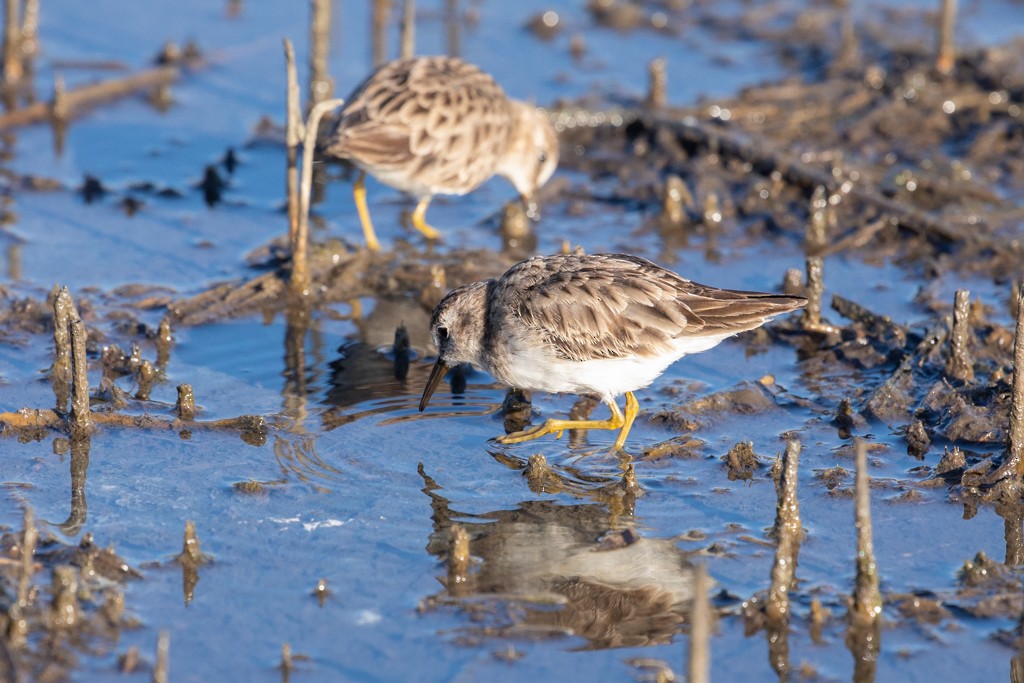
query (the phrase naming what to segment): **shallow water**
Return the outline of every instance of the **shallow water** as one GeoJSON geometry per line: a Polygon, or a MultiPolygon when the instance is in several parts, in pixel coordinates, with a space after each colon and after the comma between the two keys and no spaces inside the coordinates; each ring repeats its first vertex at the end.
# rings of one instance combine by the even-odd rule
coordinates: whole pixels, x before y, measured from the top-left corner
{"type": "MultiPolygon", "coordinates": [[[[798,576],[834,613],[822,643],[811,643],[804,621],[808,605],[799,603],[790,644],[792,665],[810,664],[824,680],[848,678],[854,665],[843,640],[843,599],[854,581],[853,501],[817,485],[813,473],[839,464],[852,471],[852,456],[831,422],[832,406],[819,401],[820,383],[856,387],[864,377],[846,369],[826,378],[806,376],[793,347],[729,341],[708,353],[682,360],[639,396],[642,412],[627,445],[633,455],[678,435],[648,418],[685,397],[704,396],[773,375],[782,392],[774,407],[751,415],[727,413],[700,425],[697,457],[637,460],[635,472],[644,491],[631,514],[595,492],[595,484],[618,481],[624,462],[607,451],[615,434],[594,433],[581,442],[548,438],[516,447],[497,446],[504,390],[482,373],[470,374],[465,392],[452,395],[444,384],[422,416],[416,408],[429,363],[418,357],[403,385],[379,353],[394,327],[369,331],[351,319],[351,304],[318,313],[305,340],[301,383],[286,356],[286,321],[256,315],[175,331],[170,363],[145,410],[169,416],[180,382],[194,386],[203,419],[262,414],[272,425],[262,445],[233,432],[101,429],[91,437],[81,528],[60,527],[73,511],[70,460],[51,436],[25,443],[2,439],[0,524],[19,529],[23,502],[70,544],[89,531],[145,574],[126,588],[126,606],[142,627],[124,631],[111,652],[83,659],[74,680],[120,680],[115,655],[135,645],[151,659],[158,631],[171,633],[171,680],[278,680],[281,643],[302,654],[293,677],[303,680],[621,680],[641,675],[635,658],[654,658],[681,673],[689,638],[675,629],[648,628],[653,644],[609,648],[601,639],[556,633],[544,580],[566,575],[644,586],[648,570],[681,602],[689,589],[689,554],[715,547],[701,556],[728,606],[767,588],[774,551],[766,542],[777,498],[766,468],[792,432],[803,442],[800,485],[804,528],[798,576]],[[479,563],[489,597],[446,598],[440,536],[450,521],[463,522],[478,542],[499,549],[479,563]],[[213,557],[186,601],[176,556],[185,520],[195,520],[203,549],[213,557]],[[521,470],[537,452],[578,486],[555,492],[533,491],[521,470]],[[719,457],[746,440],[765,464],[750,483],[729,481],[719,457]],[[644,542],[602,567],[590,551],[602,531],[635,528],[644,542]],[[321,607],[311,592],[323,576],[333,593],[321,607]],[[252,480],[266,484],[263,493],[242,495],[232,485],[252,480]]],[[[43,6],[37,88],[47,93],[58,60],[118,60],[140,69],[165,40],[195,39],[209,61],[172,88],[176,104],[161,114],[137,97],[102,107],[72,124],[62,154],[54,154],[50,128],[36,125],[14,132],[8,170],[58,180],[64,188],[46,193],[11,189],[2,283],[15,295],[40,297],[58,282],[96,309],[91,323],[121,345],[115,313],[126,304],[115,288],[140,283],[179,299],[216,282],[252,277],[244,257],[283,232],[283,147],[253,139],[260,117],[282,118],[284,83],[280,38],[294,39],[304,84],[307,10],[290,3],[245,3],[236,18],[219,2],[108,2],[47,2],[43,6]],[[222,203],[209,209],[194,184],[231,147],[241,158],[222,203]],[[87,206],[75,190],[86,173],[99,177],[111,193],[87,206]],[[143,200],[143,210],[128,218],[118,204],[127,195],[143,200]],[[181,198],[162,197],[151,188],[177,190],[181,198]]],[[[469,4],[479,23],[461,26],[460,53],[493,73],[512,95],[547,104],[597,91],[605,102],[644,94],[648,60],[665,55],[669,64],[669,101],[689,103],[788,75],[771,50],[756,40],[724,38],[697,24],[680,37],[595,27],[577,2],[558,8],[567,29],[545,42],[522,29],[529,18],[560,3],[529,2],[469,4]],[[568,56],[569,35],[583,32],[589,50],[580,65],[568,56]]],[[[871,423],[866,438],[888,447],[873,455],[875,545],[885,593],[954,591],[958,567],[980,550],[999,560],[1005,548],[1002,520],[986,507],[970,521],[946,489],[921,489],[917,503],[898,500],[913,466],[901,436],[882,423],[871,423]]],[[[591,252],[623,250],[659,260],[695,279],[733,288],[778,289],[785,269],[803,265],[803,246],[785,241],[723,246],[710,261],[700,241],[674,250],[663,245],[640,210],[625,204],[573,213],[560,203],[544,212],[537,251],[556,252],[566,240],[591,252]]],[[[1009,620],[964,618],[931,626],[900,625],[884,631],[878,680],[992,679],[1005,677],[1013,651],[991,636],[1009,620]]],[[[837,255],[826,262],[826,288],[911,326],[926,317],[913,300],[919,283],[901,267],[837,255]]],[[[43,378],[52,360],[50,335],[14,329],[0,343],[0,403],[4,410],[52,405],[52,391],[43,378]]],[[[501,245],[489,222],[512,190],[498,179],[468,197],[435,201],[429,216],[446,233],[442,249],[501,245]]],[[[742,618],[724,617],[712,641],[714,679],[774,680],[764,635],[744,636],[742,618]]],[[[342,95],[370,68],[369,3],[338,2],[330,68],[342,95]]],[[[1020,4],[998,1],[962,7],[965,39],[979,45],[1020,35],[1020,4]]],[[[330,183],[313,211],[322,224],[318,234],[360,241],[347,181],[330,183]]],[[[410,238],[398,216],[411,205],[394,191],[371,181],[371,207],[383,243],[410,238]]],[[[441,5],[420,4],[420,52],[443,52],[449,43],[441,5]]],[[[948,278],[931,285],[941,300],[963,286],[1004,312],[1002,285],[948,278]]],[[[533,405],[540,417],[567,413],[573,398],[537,395],[533,405]]],[[[69,86],[110,74],[61,67],[69,86]]],[[[387,317],[380,302],[365,300],[362,315],[387,317]]],[[[159,307],[136,312],[154,326],[165,312],[159,307]]],[[[723,17],[746,4],[716,8],[723,17]]]]}

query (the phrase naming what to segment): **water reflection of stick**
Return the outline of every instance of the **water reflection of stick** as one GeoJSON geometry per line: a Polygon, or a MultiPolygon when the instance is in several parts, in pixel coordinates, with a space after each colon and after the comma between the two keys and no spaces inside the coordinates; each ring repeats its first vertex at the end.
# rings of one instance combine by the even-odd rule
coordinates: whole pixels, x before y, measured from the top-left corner
{"type": "MultiPolygon", "coordinates": [[[[34,524],[34,516],[32,510],[26,505],[24,511],[22,541],[20,552],[21,562],[18,572],[18,582],[16,599],[8,608],[8,629],[6,634],[6,639],[12,646],[17,647],[23,645],[28,634],[29,626],[28,622],[24,615],[24,611],[30,604],[31,579],[34,572],[34,554],[39,535],[34,524]]],[[[13,673],[17,673],[15,666],[8,665],[8,670],[13,673]]],[[[16,664],[12,657],[11,663],[16,664]]]]}
{"type": "Polygon", "coordinates": [[[470,563],[470,537],[464,527],[458,524],[452,524],[449,531],[450,535],[450,542],[448,558],[447,590],[452,597],[460,597],[468,594],[469,571],[470,563]]]}
{"type": "MultiPolygon", "coordinates": [[[[138,90],[166,86],[178,79],[180,72],[176,66],[162,66],[145,70],[122,78],[103,81],[68,90],[65,95],[63,104],[68,118],[102,102],[127,96],[138,90]]],[[[53,111],[53,103],[37,102],[31,105],[0,115],[0,130],[51,120],[53,111]]]]}
{"type": "Polygon", "coordinates": [[[691,612],[690,648],[687,669],[687,683],[709,683],[710,661],[711,607],[708,595],[708,580],[706,567],[702,564],[698,564],[695,569],[693,583],[693,594],[691,612]]]}
{"type": "Polygon", "coordinates": [[[91,437],[87,435],[72,437],[70,444],[70,477],[71,499],[68,518],[58,526],[66,536],[76,536],[81,530],[87,519],[86,480],[90,457],[91,437]]]}

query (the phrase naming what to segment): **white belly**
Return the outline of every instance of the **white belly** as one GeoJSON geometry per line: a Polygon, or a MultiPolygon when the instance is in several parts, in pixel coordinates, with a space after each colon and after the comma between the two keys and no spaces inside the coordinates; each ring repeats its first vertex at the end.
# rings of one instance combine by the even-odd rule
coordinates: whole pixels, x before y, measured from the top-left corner
{"type": "Polygon", "coordinates": [[[716,345],[729,335],[718,337],[689,338],[677,340],[673,352],[652,358],[633,357],[582,361],[572,361],[554,357],[550,350],[542,347],[519,345],[509,349],[514,359],[509,365],[508,370],[499,374],[491,371],[498,379],[516,388],[553,393],[596,394],[608,400],[627,392],[644,388],[653,382],[670,365],[688,353],[703,351],[716,345]]]}

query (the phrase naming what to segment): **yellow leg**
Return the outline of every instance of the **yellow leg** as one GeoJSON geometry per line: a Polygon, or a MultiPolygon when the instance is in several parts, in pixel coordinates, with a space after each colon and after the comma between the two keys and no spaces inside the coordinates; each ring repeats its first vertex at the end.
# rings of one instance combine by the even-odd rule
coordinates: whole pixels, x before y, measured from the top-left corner
{"type": "Polygon", "coordinates": [[[365,173],[360,171],[360,175],[353,185],[353,194],[355,203],[362,227],[367,246],[372,251],[380,251],[380,244],[376,237],[370,216],[366,200],[365,177],[365,173]]]}
{"type": "Polygon", "coordinates": [[[614,446],[615,450],[622,450],[627,436],[639,411],[639,406],[637,400],[632,392],[626,392],[625,395],[626,400],[625,409],[624,423],[614,446]]]}
{"type": "Polygon", "coordinates": [[[585,430],[592,429],[613,430],[622,428],[615,443],[615,449],[621,449],[626,437],[639,410],[638,404],[632,392],[626,392],[626,410],[625,417],[614,401],[606,402],[612,412],[608,420],[569,420],[549,419],[542,424],[523,431],[501,436],[496,439],[499,443],[511,444],[529,441],[548,434],[555,434],[556,438],[560,438],[564,430],[579,429],[585,430]]]}
{"type": "Polygon", "coordinates": [[[431,196],[421,198],[414,211],[411,218],[413,225],[427,238],[433,240],[440,238],[441,233],[430,225],[426,223],[425,214],[431,200],[431,196]]]}

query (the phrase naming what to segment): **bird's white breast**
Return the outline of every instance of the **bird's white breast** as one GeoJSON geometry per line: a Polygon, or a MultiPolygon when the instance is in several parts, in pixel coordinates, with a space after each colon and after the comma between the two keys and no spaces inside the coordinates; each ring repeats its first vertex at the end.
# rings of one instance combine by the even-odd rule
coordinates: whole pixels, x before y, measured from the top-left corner
{"type": "Polygon", "coordinates": [[[489,369],[496,378],[516,388],[553,393],[596,394],[605,399],[611,399],[628,391],[634,391],[648,386],[671,364],[685,355],[702,351],[713,347],[732,334],[711,337],[693,337],[676,339],[672,352],[653,357],[629,356],[630,357],[574,361],[557,357],[549,347],[521,342],[525,340],[510,339],[505,349],[509,354],[508,367],[489,369]]]}

